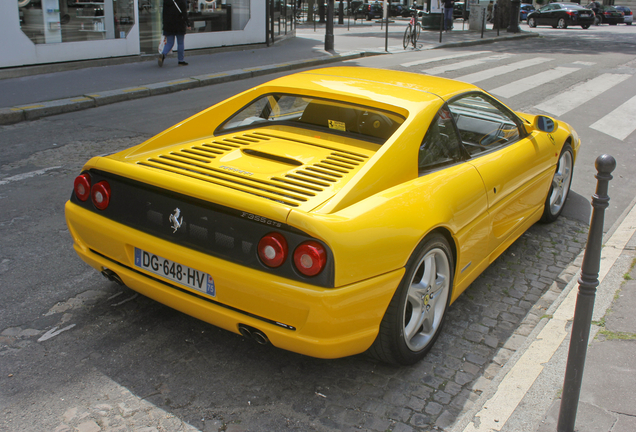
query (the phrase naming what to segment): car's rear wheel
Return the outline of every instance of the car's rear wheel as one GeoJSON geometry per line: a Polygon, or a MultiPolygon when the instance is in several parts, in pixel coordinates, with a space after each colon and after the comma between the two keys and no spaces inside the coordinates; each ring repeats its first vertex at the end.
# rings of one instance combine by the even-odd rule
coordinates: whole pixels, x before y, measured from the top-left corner
{"type": "Polygon", "coordinates": [[[562,212],[569,193],[573,171],[573,150],[567,142],[562,149],[547,197],[545,203],[544,211],[542,216],[541,221],[547,223],[555,221],[562,212]]]}
{"type": "Polygon", "coordinates": [[[557,28],[562,29],[566,29],[567,27],[566,20],[564,18],[560,18],[562,19],[559,19],[557,24],[557,28]]]}
{"type": "Polygon", "coordinates": [[[588,24],[584,24],[586,25],[582,25],[580,26],[584,29],[587,29],[591,26],[588,24]]]}
{"type": "Polygon", "coordinates": [[[536,27],[536,22],[534,18],[531,17],[527,19],[528,26],[533,28],[536,27]]]}
{"type": "Polygon", "coordinates": [[[371,355],[385,362],[404,365],[414,364],[423,358],[430,350],[441,331],[451,295],[454,272],[454,259],[448,242],[442,234],[434,233],[425,238],[408,261],[405,273],[389,305],[381,323],[378,336],[369,351],[371,355]]]}

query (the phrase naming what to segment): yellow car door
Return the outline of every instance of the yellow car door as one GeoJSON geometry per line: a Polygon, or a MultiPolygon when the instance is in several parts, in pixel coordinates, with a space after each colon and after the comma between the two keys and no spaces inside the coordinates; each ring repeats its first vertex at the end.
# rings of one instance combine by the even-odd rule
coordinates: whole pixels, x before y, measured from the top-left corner
{"type": "Polygon", "coordinates": [[[469,162],[479,171],[487,192],[489,212],[491,216],[492,229],[489,250],[496,252],[490,255],[494,258],[525,230],[539,219],[550,183],[551,156],[554,152],[554,144],[541,141],[527,134],[521,120],[504,106],[483,93],[471,93],[449,103],[463,143],[471,157],[469,162]]]}

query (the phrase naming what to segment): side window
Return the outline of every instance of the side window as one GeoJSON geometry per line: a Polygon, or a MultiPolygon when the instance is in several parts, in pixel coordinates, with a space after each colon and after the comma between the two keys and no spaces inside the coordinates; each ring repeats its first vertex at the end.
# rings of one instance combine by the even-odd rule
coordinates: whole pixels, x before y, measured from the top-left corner
{"type": "Polygon", "coordinates": [[[514,114],[510,112],[504,107],[485,95],[473,93],[455,100],[448,104],[459,130],[461,140],[468,153],[472,156],[491,151],[517,141],[523,136],[519,121],[514,114]]]}
{"type": "Polygon", "coordinates": [[[445,105],[435,116],[420,146],[418,161],[418,166],[420,171],[424,171],[432,169],[455,162],[461,158],[461,147],[457,133],[449,110],[445,105]]]}

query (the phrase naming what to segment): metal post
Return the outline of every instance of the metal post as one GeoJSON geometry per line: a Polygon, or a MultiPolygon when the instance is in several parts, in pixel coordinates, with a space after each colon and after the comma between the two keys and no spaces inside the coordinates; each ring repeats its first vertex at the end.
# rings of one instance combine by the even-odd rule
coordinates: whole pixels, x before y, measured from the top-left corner
{"type": "Polygon", "coordinates": [[[388,35],[389,21],[388,12],[387,14],[386,20],[385,39],[385,51],[388,52],[388,35]]]}
{"type": "Polygon", "coordinates": [[[338,24],[341,25],[344,23],[344,7],[343,0],[340,0],[339,3],[339,9],[338,20],[338,24]]]}
{"type": "Polygon", "coordinates": [[[270,46],[269,29],[269,20],[271,19],[270,14],[269,1],[271,0],[268,0],[266,3],[266,46],[268,47],[270,46]]]}
{"type": "MultiPolygon", "coordinates": [[[[442,12],[440,22],[440,28],[439,43],[442,43],[442,35],[444,27],[444,9],[442,6],[442,12]]],[[[416,20],[417,18],[417,10],[415,10],[416,16],[416,20]]]]}
{"type": "Polygon", "coordinates": [[[486,17],[485,15],[486,9],[484,8],[481,9],[482,13],[482,24],[481,33],[481,37],[483,40],[485,26],[486,24],[486,17]]]}
{"type": "Polygon", "coordinates": [[[495,25],[497,28],[497,36],[499,36],[500,26],[500,17],[499,8],[498,8],[496,3],[494,4],[495,14],[495,25]]]}
{"type": "Polygon", "coordinates": [[[333,20],[334,14],[334,0],[328,0],[327,9],[326,33],[325,38],[325,51],[334,51],[334,24],[333,20]]]}
{"type": "Polygon", "coordinates": [[[598,172],[595,177],[598,179],[596,191],[592,198],[593,209],[587,243],[584,255],[579,282],[579,290],[576,303],[565,375],[563,392],[557,427],[557,432],[573,432],[579,399],[593,310],[600,265],[602,240],[603,236],[604,212],[609,205],[608,184],[612,178],[611,173],[616,168],[616,161],[611,155],[603,154],[596,159],[595,165],[598,172]]]}

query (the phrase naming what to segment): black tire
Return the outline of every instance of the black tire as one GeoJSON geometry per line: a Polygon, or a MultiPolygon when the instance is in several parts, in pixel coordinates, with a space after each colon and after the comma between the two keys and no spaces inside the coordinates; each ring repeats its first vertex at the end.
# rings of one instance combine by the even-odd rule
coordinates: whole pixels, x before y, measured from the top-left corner
{"type": "Polygon", "coordinates": [[[564,18],[560,18],[562,19],[559,19],[557,24],[557,28],[561,29],[565,29],[567,28],[567,24],[565,19],[564,18]]]}
{"type": "Polygon", "coordinates": [[[631,26],[632,24],[632,22],[629,22],[625,24],[631,26]]]}
{"type": "Polygon", "coordinates": [[[442,234],[434,233],[427,236],[419,245],[407,263],[405,273],[387,309],[380,325],[378,336],[369,350],[369,354],[384,362],[402,365],[410,365],[418,362],[429,352],[442,330],[451,296],[454,273],[454,259],[448,242],[442,234]]]}
{"type": "Polygon", "coordinates": [[[603,22],[602,17],[600,16],[596,16],[595,19],[595,25],[601,25],[603,22]]]}
{"type": "Polygon", "coordinates": [[[415,42],[417,42],[420,36],[420,35],[422,28],[419,22],[416,22],[414,29],[415,29],[415,42]]]}
{"type": "Polygon", "coordinates": [[[550,188],[546,198],[543,214],[541,218],[541,222],[546,223],[554,222],[562,212],[569,193],[572,179],[573,169],[573,152],[570,144],[566,143],[561,151],[550,188]]]}
{"type": "Polygon", "coordinates": [[[582,25],[580,26],[584,29],[588,29],[590,26],[590,24],[584,24],[586,25],[582,25]]]}
{"type": "Polygon", "coordinates": [[[527,21],[529,27],[534,28],[536,27],[536,21],[533,17],[529,17],[527,21]]]}

